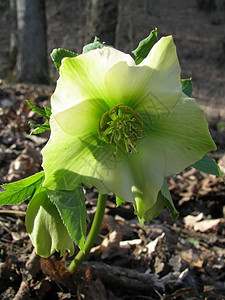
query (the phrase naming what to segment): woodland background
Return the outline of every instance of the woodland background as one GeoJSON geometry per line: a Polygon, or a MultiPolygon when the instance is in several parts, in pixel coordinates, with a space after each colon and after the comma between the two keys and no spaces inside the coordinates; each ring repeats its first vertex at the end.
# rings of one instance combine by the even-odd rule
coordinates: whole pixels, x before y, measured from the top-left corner
{"type": "MultiPolygon", "coordinates": [[[[58,75],[49,55],[54,48],[64,48],[81,54],[83,45],[88,42],[96,35],[102,40],[129,54],[137,47],[139,41],[147,36],[152,29],[158,27],[159,37],[173,34],[182,70],[182,78],[192,77],[194,88],[194,96],[199,104],[205,111],[210,131],[218,147],[211,155],[220,165],[225,174],[225,0],[219,0],[103,0],[93,1],[75,0],[11,0],[0,1],[0,182],[5,183],[23,178],[40,170],[41,159],[40,152],[49,137],[48,133],[30,137],[30,129],[29,121],[36,122],[44,121],[31,111],[24,100],[29,99],[40,107],[49,103],[58,75]],[[26,20],[23,8],[31,9],[26,20]],[[35,39],[41,34],[40,40],[35,39]],[[38,12],[38,17],[33,17],[38,12]]],[[[144,227],[140,227],[129,203],[117,208],[113,194],[109,196],[106,213],[101,232],[92,253],[76,275],[70,278],[62,266],[64,261],[56,255],[49,259],[40,259],[34,252],[24,225],[25,212],[27,203],[17,206],[0,208],[0,299],[135,299],[225,299],[225,237],[225,188],[223,180],[189,168],[181,174],[168,178],[169,187],[180,216],[173,222],[167,211],[144,227]]],[[[86,201],[88,213],[91,218],[95,212],[97,193],[95,189],[86,190],[86,201]]]]}

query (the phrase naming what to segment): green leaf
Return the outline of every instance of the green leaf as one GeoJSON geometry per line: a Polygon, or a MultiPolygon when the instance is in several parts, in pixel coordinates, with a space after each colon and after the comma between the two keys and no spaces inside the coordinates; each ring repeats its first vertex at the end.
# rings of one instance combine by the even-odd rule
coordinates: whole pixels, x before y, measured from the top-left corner
{"type": "Polygon", "coordinates": [[[49,107],[45,107],[45,105],[43,109],[38,107],[29,100],[26,100],[26,101],[33,111],[41,116],[47,120],[49,120],[51,113],[51,109],[49,107]]]}
{"type": "Polygon", "coordinates": [[[54,49],[51,54],[52,55],[50,55],[58,71],[59,71],[59,69],[61,65],[62,59],[66,57],[76,57],[77,55],[77,54],[71,51],[65,49],[59,48],[58,49],[54,49]]]}
{"type": "Polygon", "coordinates": [[[210,174],[218,176],[222,178],[223,178],[223,176],[219,166],[218,165],[209,155],[205,155],[203,158],[191,166],[199,170],[208,174],[210,174]]]}
{"type": "Polygon", "coordinates": [[[116,203],[117,207],[123,204],[124,202],[124,200],[123,200],[118,197],[116,197],[116,203]]]}
{"type": "Polygon", "coordinates": [[[67,249],[70,253],[72,256],[74,252],[74,246],[73,241],[68,232],[66,227],[65,227],[57,209],[47,196],[46,189],[36,195],[29,203],[27,210],[25,222],[27,230],[34,246],[37,254],[43,257],[48,257],[58,250],[62,256],[67,249]]]}
{"type": "Polygon", "coordinates": [[[47,120],[46,121],[44,124],[36,124],[32,122],[29,122],[30,125],[36,127],[36,128],[32,130],[30,134],[38,134],[47,131],[51,131],[49,121],[51,114],[51,108],[49,107],[44,106],[44,108],[43,109],[39,108],[33,104],[30,100],[26,100],[26,101],[34,112],[35,112],[47,120]]]}
{"type": "Polygon", "coordinates": [[[0,205],[9,205],[16,204],[20,203],[24,201],[29,197],[34,197],[41,189],[42,191],[42,183],[44,179],[44,172],[42,171],[31,176],[16,182],[11,183],[2,185],[2,188],[6,190],[6,191],[0,193],[0,205]]]}
{"type": "Polygon", "coordinates": [[[136,61],[135,61],[137,65],[141,63],[147,56],[151,49],[158,40],[157,36],[158,32],[156,27],[154,30],[152,30],[148,37],[141,41],[136,49],[133,51],[132,52],[135,56],[136,57],[136,61]]]}
{"type": "Polygon", "coordinates": [[[63,222],[67,229],[71,237],[83,252],[84,250],[84,244],[86,233],[87,226],[85,222],[89,219],[86,211],[85,200],[83,190],[81,186],[79,187],[72,191],[54,191],[48,190],[48,195],[52,203],[56,206],[63,221],[63,222]]]}
{"type": "Polygon", "coordinates": [[[192,79],[190,78],[188,79],[181,79],[182,86],[182,90],[184,94],[185,94],[189,97],[192,97],[193,90],[192,79]]]}
{"type": "Polygon", "coordinates": [[[192,238],[188,238],[188,242],[194,245],[195,246],[199,245],[199,241],[197,239],[190,237],[192,238]]]}
{"type": "Polygon", "coordinates": [[[30,135],[35,134],[39,134],[46,131],[51,131],[51,130],[50,126],[49,121],[47,121],[43,124],[36,124],[32,122],[29,122],[30,125],[36,127],[35,129],[31,130],[30,135]]]}
{"type": "Polygon", "coordinates": [[[94,42],[86,45],[83,48],[83,53],[86,53],[92,50],[99,49],[103,48],[104,47],[104,43],[100,42],[99,38],[97,37],[95,37],[94,42]]]}
{"type": "Polygon", "coordinates": [[[52,114],[51,109],[50,107],[44,106],[45,113],[46,115],[46,119],[49,120],[51,115],[52,114]]]}

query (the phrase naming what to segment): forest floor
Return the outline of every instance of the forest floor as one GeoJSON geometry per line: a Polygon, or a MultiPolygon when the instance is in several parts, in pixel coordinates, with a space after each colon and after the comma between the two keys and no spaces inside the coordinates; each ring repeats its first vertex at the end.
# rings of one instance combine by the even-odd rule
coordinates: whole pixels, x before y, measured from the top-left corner
{"type": "MultiPolygon", "coordinates": [[[[47,299],[126,300],[159,299],[164,300],[181,299],[225,299],[225,186],[223,180],[212,175],[207,175],[189,167],[181,174],[168,178],[169,187],[176,207],[180,214],[174,222],[166,210],[157,218],[148,223],[144,228],[140,226],[131,205],[127,203],[117,208],[112,194],[108,197],[106,213],[98,239],[87,260],[73,277],[65,271],[64,266],[71,258],[60,258],[57,254],[48,259],[41,258],[36,255],[26,231],[24,222],[27,203],[11,206],[0,207],[0,300],[17,299],[47,299]]],[[[149,12],[143,9],[142,1],[137,1],[138,5],[134,11],[134,1],[121,1],[118,23],[116,46],[120,49],[129,52],[135,48],[138,41],[147,35],[152,28],[158,27],[161,36],[173,33],[184,77],[193,77],[194,87],[194,95],[199,103],[205,110],[211,134],[219,149],[210,155],[220,164],[221,170],[225,174],[225,48],[225,16],[218,8],[212,11],[205,7],[199,11],[196,5],[197,1],[171,0],[167,6],[165,0],[151,1],[149,12]]],[[[25,100],[29,99],[38,106],[49,105],[49,100],[54,88],[49,86],[10,83],[1,79],[0,84],[0,182],[11,182],[28,176],[40,170],[41,158],[40,151],[48,140],[49,134],[45,133],[38,136],[30,135],[30,126],[28,122],[43,122],[30,109],[25,100]]],[[[82,8],[81,0],[75,9],[69,1],[46,0],[49,42],[49,53],[52,47],[62,47],[79,52],[82,44],[82,23],[77,23],[75,28],[68,25],[75,17],[81,22],[83,17],[78,8],[82,8]],[[76,48],[71,38],[73,30],[79,33],[76,48]],[[63,17],[66,21],[62,27],[63,17]]],[[[86,189],[86,201],[88,213],[91,219],[96,209],[97,193],[95,189],[86,189]]],[[[0,19],[0,35],[8,30],[3,25],[7,17],[7,11],[2,1],[0,5],[4,12],[5,19],[0,19]]],[[[7,39],[3,34],[2,46],[7,45],[7,39]]],[[[56,76],[52,68],[52,79],[56,76]]],[[[217,1],[218,5],[225,1],[217,1]]]]}

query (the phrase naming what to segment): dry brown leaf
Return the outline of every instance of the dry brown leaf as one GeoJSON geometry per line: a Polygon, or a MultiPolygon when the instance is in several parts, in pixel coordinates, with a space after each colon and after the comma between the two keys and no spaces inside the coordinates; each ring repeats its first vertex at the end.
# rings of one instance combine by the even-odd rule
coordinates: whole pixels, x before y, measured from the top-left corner
{"type": "Polygon", "coordinates": [[[194,228],[194,230],[204,232],[210,229],[211,229],[219,224],[222,221],[219,219],[212,219],[210,220],[205,220],[195,223],[194,228]]]}
{"type": "Polygon", "coordinates": [[[184,218],[185,227],[189,228],[193,228],[196,223],[197,222],[203,219],[204,216],[203,213],[198,214],[197,216],[189,215],[184,218]]]}
{"type": "Polygon", "coordinates": [[[104,248],[103,252],[101,256],[102,259],[105,259],[109,257],[117,251],[120,245],[120,242],[123,234],[121,230],[119,231],[113,230],[115,231],[110,232],[108,236],[108,237],[103,240],[102,246],[104,246],[104,248]]]}
{"type": "Polygon", "coordinates": [[[75,289],[74,281],[70,272],[64,266],[62,261],[57,261],[50,257],[51,258],[41,258],[40,260],[40,264],[42,272],[47,275],[50,276],[51,279],[61,285],[65,286],[71,291],[76,292],[76,287],[75,289]]]}
{"type": "Polygon", "coordinates": [[[153,253],[154,252],[159,241],[164,238],[165,234],[164,231],[162,234],[152,241],[147,244],[146,247],[148,249],[148,253],[149,255],[153,253]]]}
{"type": "Polygon", "coordinates": [[[197,254],[198,253],[194,253],[192,249],[187,249],[189,250],[181,251],[180,255],[181,254],[182,259],[189,263],[191,265],[195,267],[201,268],[203,266],[204,260],[201,260],[197,254]]]}

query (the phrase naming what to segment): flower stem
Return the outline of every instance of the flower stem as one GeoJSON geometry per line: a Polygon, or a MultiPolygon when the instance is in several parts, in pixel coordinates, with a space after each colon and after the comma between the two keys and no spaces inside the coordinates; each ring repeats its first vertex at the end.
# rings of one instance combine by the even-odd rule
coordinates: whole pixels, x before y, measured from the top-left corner
{"type": "Polygon", "coordinates": [[[107,198],[107,194],[99,194],[98,197],[97,207],[93,222],[88,236],[84,247],[84,253],[80,250],[68,267],[67,269],[72,273],[74,273],[89,253],[94,244],[94,243],[97,238],[102,222],[104,215],[106,204],[107,198]]]}

